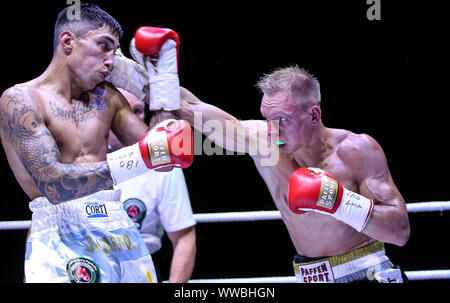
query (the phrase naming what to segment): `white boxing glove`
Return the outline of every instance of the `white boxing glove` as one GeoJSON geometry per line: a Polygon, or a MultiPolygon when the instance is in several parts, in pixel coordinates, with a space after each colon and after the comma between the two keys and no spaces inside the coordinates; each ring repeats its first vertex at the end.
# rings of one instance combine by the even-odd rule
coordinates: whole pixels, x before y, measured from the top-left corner
{"type": "Polygon", "coordinates": [[[149,107],[151,111],[161,110],[172,111],[180,108],[180,92],[178,72],[178,67],[180,40],[177,33],[171,29],[143,26],[136,31],[135,36],[130,45],[130,53],[134,59],[147,69],[150,92],[150,102],[149,107]]]}

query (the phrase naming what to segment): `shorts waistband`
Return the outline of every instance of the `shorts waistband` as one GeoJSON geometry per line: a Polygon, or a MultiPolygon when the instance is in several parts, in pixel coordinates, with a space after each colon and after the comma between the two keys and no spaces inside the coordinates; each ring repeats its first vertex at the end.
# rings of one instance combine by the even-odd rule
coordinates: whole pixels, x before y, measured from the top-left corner
{"type": "Polygon", "coordinates": [[[323,257],[311,258],[299,255],[294,255],[294,263],[304,265],[317,262],[319,261],[328,260],[331,266],[335,266],[357,259],[371,254],[380,251],[384,251],[384,243],[376,241],[366,246],[356,249],[350,251],[346,253],[340,255],[328,257],[323,257]]]}
{"type": "Polygon", "coordinates": [[[58,233],[79,232],[86,229],[91,230],[105,229],[110,230],[132,226],[133,224],[124,210],[123,205],[120,199],[121,191],[112,190],[98,192],[92,195],[69,201],[58,204],[52,204],[47,198],[43,197],[37,198],[30,202],[29,206],[32,213],[32,234],[39,234],[44,237],[46,232],[50,233],[54,232],[58,233]]]}
{"type": "Polygon", "coordinates": [[[350,282],[367,278],[368,269],[385,269],[393,266],[385,254],[384,243],[376,241],[364,247],[359,248],[340,255],[328,257],[312,258],[296,255],[293,262],[294,271],[298,281],[303,280],[307,277],[305,283],[309,279],[315,279],[324,278],[326,283],[327,281],[338,282],[350,282]],[[320,276],[319,273],[327,273],[327,276],[320,276]]]}
{"type": "Polygon", "coordinates": [[[77,206],[87,202],[99,201],[108,202],[113,202],[120,201],[121,194],[121,190],[104,190],[87,196],[72,200],[56,204],[51,203],[46,197],[39,197],[31,201],[29,205],[30,210],[34,213],[38,211],[43,211],[47,210],[50,211],[54,211],[59,210],[63,212],[70,212],[79,207],[77,206]]]}

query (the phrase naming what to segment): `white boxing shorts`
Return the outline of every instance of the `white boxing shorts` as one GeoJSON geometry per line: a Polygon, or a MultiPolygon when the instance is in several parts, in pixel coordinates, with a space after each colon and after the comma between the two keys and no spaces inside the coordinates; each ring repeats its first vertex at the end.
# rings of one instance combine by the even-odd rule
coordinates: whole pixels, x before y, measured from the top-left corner
{"type": "Polygon", "coordinates": [[[31,230],[26,246],[25,267],[25,278],[27,283],[37,282],[41,283],[56,282],[91,283],[99,282],[108,283],[132,283],[157,282],[154,264],[145,244],[135,226],[126,213],[120,200],[120,191],[108,190],[99,192],[89,196],[55,205],[51,203],[45,198],[41,197],[30,202],[30,210],[33,212],[31,230]]]}

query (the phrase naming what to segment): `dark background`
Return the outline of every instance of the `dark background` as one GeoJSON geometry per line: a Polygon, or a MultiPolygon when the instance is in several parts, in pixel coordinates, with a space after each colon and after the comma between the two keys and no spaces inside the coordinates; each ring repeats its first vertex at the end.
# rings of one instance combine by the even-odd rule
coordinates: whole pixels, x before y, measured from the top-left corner
{"type": "MultiPolygon", "coordinates": [[[[395,182],[407,202],[449,200],[448,169],[448,117],[449,19],[450,11],[439,2],[382,1],[381,21],[367,21],[367,1],[311,1],[252,3],[225,1],[210,1],[205,4],[178,4],[156,5],[149,1],[94,1],[116,18],[126,31],[121,43],[125,54],[129,56],[128,45],[138,26],[145,25],[173,28],[181,37],[180,83],[205,101],[216,105],[240,119],[262,118],[259,111],[261,95],[254,86],[259,77],[277,67],[296,64],[312,72],[321,81],[323,118],[327,127],[348,129],[358,133],[368,133],[383,146],[395,182]]],[[[192,279],[215,278],[286,276],[293,275],[291,261],[295,252],[282,221],[265,222],[197,224],[198,252],[192,279]]],[[[0,11],[2,73],[0,91],[39,76],[51,61],[54,23],[58,12],[66,6],[66,0],[56,1],[12,1],[0,11]]],[[[263,210],[276,210],[271,197],[249,156],[203,156],[197,156],[192,166],[185,171],[194,213],[263,210]]],[[[407,245],[401,248],[387,244],[388,255],[405,270],[450,269],[446,244],[450,227],[449,213],[433,213],[410,214],[411,236],[407,245]]],[[[0,162],[2,174],[0,212],[0,220],[30,220],[29,200],[16,183],[2,150],[0,162]]],[[[0,231],[0,249],[1,253],[0,282],[21,282],[23,275],[24,242],[27,231],[0,231]]],[[[170,243],[164,238],[163,249],[154,256],[166,280],[171,254],[170,243]]]]}

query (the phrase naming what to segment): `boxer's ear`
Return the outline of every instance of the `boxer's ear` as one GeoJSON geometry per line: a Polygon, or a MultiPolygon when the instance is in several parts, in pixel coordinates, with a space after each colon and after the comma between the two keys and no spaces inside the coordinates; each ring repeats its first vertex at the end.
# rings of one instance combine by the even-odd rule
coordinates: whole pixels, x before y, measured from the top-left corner
{"type": "Polygon", "coordinates": [[[67,30],[65,30],[60,34],[59,41],[62,48],[65,54],[68,55],[72,52],[73,47],[72,44],[73,41],[75,36],[74,35],[71,31],[67,30]]]}
{"type": "Polygon", "coordinates": [[[321,115],[322,115],[320,106],[315,105],[311,107],[310,106],[309,112],[311,116],[312,122],[315,123],[319,122],[321,119],[321,115]]]}

